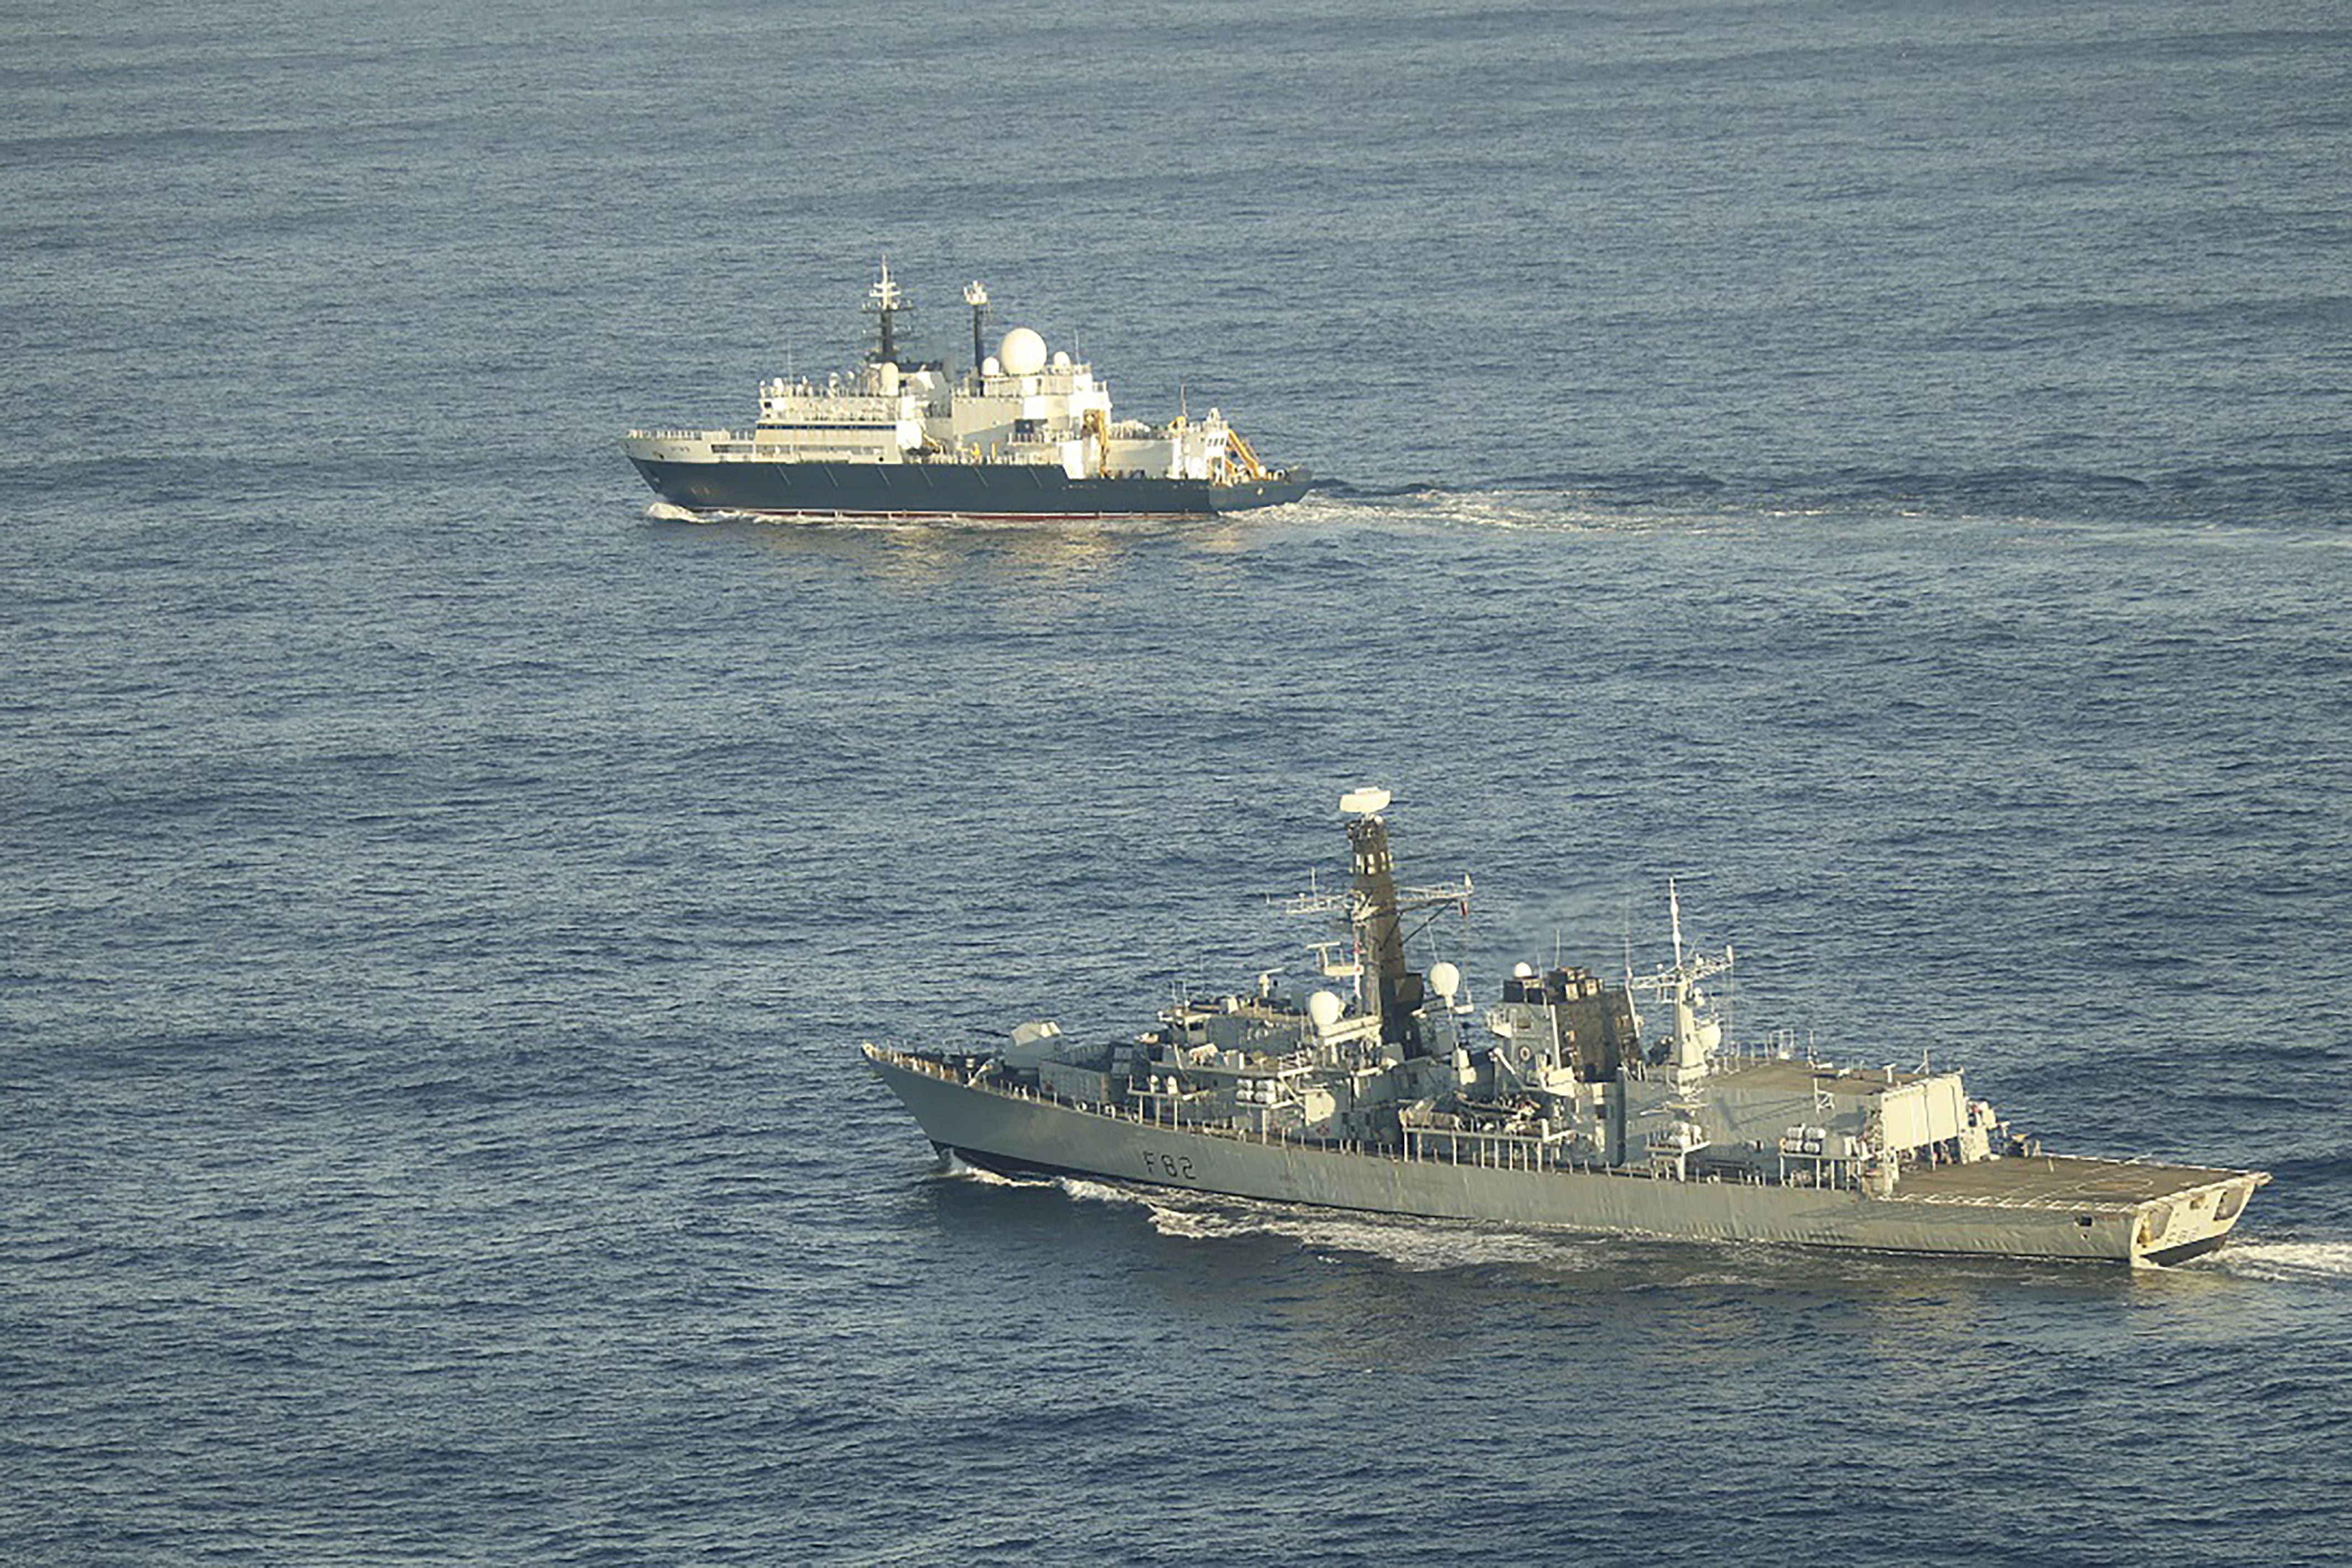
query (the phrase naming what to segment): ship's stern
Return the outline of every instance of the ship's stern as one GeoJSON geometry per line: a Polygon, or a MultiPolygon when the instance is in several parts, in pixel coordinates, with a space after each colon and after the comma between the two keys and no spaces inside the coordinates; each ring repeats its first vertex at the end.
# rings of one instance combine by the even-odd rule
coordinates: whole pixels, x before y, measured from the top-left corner
{"type": "Polygon", "coordinates": [[[2133,1217],[2131,1261],[2134,1266],[2168,1266],[2181,1263],[2220,1249],[2237,1224],[2254,1190],[2270,1180],[2267,1172],[2243,1172],[2225,1179],[2138,1205],[2133,1217]]]}

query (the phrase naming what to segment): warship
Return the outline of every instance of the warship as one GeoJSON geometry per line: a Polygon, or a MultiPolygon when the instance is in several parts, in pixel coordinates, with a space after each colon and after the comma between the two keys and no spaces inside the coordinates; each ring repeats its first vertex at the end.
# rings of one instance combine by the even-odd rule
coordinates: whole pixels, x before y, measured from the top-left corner
{"type": "Polygon", "coordinates": [[[865,1060],[911,1113],[939,1154],[1000,1175],[1071,1175],[1275,1202],[1492,1224],[1668,1238],[2149,1265],[2174,1264],[2220,1248],[2268,1173],[2049,1153],[1967,1092],[1958,1071],[1831,1063],[1783,1036],[1738,1045],[1724,1029],[1735,954],[1685,946],[1678,891],[1669,883],[1672,961],[1609,979],[1580,967],[1518,963],[1490,1007],[1473,1002],[1456,963],[1408,964],[1407,942],[1432,933],[1437,914],[1469,904],[1471,882],[1400,887],[1391,858],[1385,790],[1358,789],[1340,800],[1353,872],[1348,887],[1292,899],[1293,911],[1331,918],[1336,937],[1313,946],[1318,988],[1295,997],[1268,972],[1244,993],[1174,1001],[1146,1033],[1097,1045],[1072,1040],[1051,1020],[1024,1021],[1000,1043],[971,1051],[863,1044],[865,1060]]]}
{"type": "Polygon", "coordinates": [[[694,512],[730,512],[793,518],[961,518],[1021,521],[1208,516],[1294,502],[1307,492],[1306,468],[1270,469],[1215,407],[1197,422],[1182,411],[1160,425],[1112,418],[1109,387],[1030,327],[1015,326],[986,352],[987,289],[975,280],[963,292],[972,318],[972,369],[960,377],[901,352],[898,318],[912,307],[885,261],[865,307],[876,318],[877,343],[849,376],[778,378],[760,385],[758,419],[749,429],[631,429],[622,440],[625,455],[662,500],[694,512]]]}

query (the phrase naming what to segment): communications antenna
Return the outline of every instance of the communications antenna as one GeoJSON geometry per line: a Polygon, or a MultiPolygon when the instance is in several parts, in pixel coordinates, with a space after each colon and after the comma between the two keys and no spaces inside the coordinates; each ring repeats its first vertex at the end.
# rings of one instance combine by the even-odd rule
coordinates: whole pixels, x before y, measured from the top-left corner
{"type": "Polygon", "coordinates": [[[871,287],[863,310],[878,318],[878,347],[869,357],[870,364],[898,363],[894,319],[899,311],[912,308],[911,301],[907,299],[889,269],[886,254],[882,258],[879,278],[871,287]]]}
{"type": "Polygon", "coordinates": [[[985,359],[983,319],[990,299],[982,283],[976,279],[964,286],[961,297],[971,310],[974,373],[978,374],[985,359]]]}

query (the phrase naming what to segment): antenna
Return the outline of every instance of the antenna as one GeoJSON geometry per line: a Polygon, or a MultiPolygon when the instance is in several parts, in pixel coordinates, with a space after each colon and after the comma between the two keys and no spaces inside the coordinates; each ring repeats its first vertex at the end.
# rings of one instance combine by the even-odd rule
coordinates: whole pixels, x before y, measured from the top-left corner
{"type": "Polygon", "coordinates": [[[1675,878],[1669,877],[1670,914],[1676,969],[1681,969],[1684,960],[1683,939],[1679,915],[1678,893],[1675,878]]]}
{"type": "Polygon", "coordinates": [[[863,310],[877,317],[879,343],[876,351],[869,356],[869,363],[897,363],[898,352],[895,336],[895,318],[898,311],[912,308],[911,302],[906,298],[890,271],[886,253],[882,258],[879,278],[871,287],[863,310]]]}
{"type": "Polygon", "coordinates": [[[985,358],[983,319],[990,298],[982,283],[976,279],[965,285],[961,296],[971,310],[974,374],[978,374],[985,358]]]}

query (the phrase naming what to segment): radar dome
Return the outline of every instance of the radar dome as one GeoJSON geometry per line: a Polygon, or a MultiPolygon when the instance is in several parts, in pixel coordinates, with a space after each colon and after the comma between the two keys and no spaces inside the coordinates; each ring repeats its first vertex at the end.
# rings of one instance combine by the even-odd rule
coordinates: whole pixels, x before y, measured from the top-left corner
{"type": "Polygon", "coordinates": [[[1442,960],[1432,966],[1427,976],[1429,986],[1450,1005],[1460,987],[1462,977],[1458,967],[1449,961],[1442,960]]]}
{"type": "Polygon", "coordinates": [[[1071,368],[1072,361],[1069,354],[1066,351],[1055,351],[1052,358],[1052,363],[1056,370],[1066,370],[1071,368]]]}
{"type": "Polygon", "coordinates": [[[1319,1030],[1327,1030],[1340,1019],[1345,1005],[1336,994],[1327,990],[1312,993],[1307,1003],[1308,1016],[1319,1030]]]}
{"type": "Polygon", "coordinates": [[[1513,975],[1515,978],[1523,981],[1533,979],[1536,972],[1532,965],[1524,960],[1514,965],[1513,975]]]}
{"type": "Polygon", "coordinates": [[[1006,375],[1024,376],[1035,374],[1044,368],[1047,361],[1046,346],[1042,337],[1032,329],[1017,326],[1006,334],[1000,343],[997,356],[1006,375]]]}

